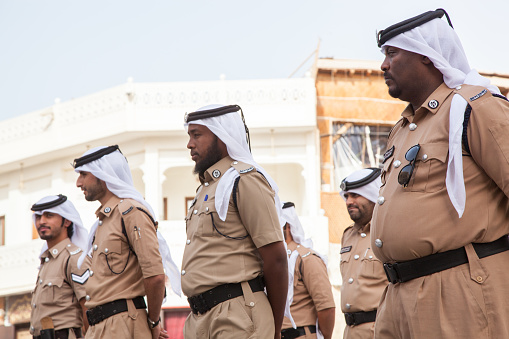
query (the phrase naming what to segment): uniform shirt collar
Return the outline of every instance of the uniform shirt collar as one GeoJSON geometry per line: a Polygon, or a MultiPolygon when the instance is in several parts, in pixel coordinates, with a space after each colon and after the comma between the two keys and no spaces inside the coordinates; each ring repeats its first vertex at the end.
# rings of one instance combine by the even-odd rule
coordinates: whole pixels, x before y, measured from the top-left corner
{"type": "Polygon", "coordinates": [[[300,245],[294,241],[292,240],[288,245],[287,243],[287,248],[292,252],[296,250],[300,245]]]}
{"type": "Polygon", "coordinates": [[[199,179],[205,181],[203,182],[218,181],[225,172],[231,167],[233,160],[230,156],[227,156],[222,159],[206,170],[204,174],[204,178],[199,179]]]}
{"type": "Polygon", "coordinates": [[[102,205],[97,209],[95,213],[97,217],[101,220],[107,217],[109,217],[115,208],[119,203],[122,200],[116,196],[112,196],[104,205],[102,205]]]}
{"type": "Polygon", "coordinates": [[[445,83],[442,83],[422,104],[418,109],[414,112],[411,104],[408,105],[402,113],[401,116],[406,120],[411,122],[414,118],[416,114],[424,113],[430,112],[431,114],[435,114],[450,95],[453,94],[454,89],[449,88],[445,83]]]}
{"type": "Polygon", "coordinates": [[[63,240],[56,245],[46,251],[45,252],[41,257],[41,258],[45,258],[50,257],[55,258],[65,249],[68,244],[71,244],[71,242],[69,238],[67,238],[63,240]]]}

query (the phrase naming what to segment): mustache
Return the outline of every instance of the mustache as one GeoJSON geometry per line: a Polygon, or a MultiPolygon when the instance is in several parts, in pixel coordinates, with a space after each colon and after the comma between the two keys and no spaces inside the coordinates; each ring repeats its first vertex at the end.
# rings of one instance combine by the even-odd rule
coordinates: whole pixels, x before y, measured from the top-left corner
{"type": "Polygon", "coordinates": [[[392,79],[392,77],[388,72],[384,72],[384,79],[392,79]]]}

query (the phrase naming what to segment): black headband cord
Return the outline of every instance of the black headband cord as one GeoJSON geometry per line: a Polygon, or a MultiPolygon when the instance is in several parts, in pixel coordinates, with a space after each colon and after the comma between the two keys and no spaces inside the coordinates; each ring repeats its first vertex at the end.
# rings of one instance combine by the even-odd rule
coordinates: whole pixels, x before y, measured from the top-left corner
{"type": "Polygon", "coordinates": [[[118,145],[113,145],[98,150],[94,152],[79,158],[74,159],[73,165],[74,169],[96,160],[108,154],[112,153],[117,150],[121,153],[122,153],[120,150],[118,145]]]}
{"type": "Polygon", "coordinates": [[[381,172],[381,168],[366,168],[372,171],[370,174],[365,177],[355,181],[350,181],[352,182],[347,181],[347,178],[343,179],[340,186],[341,190],[346,191],[364,186],[370,183],[380,176],[381,172]]]}
{"type": "Polygon", "coordinates": [[[64,203],[67,199],[66,195],[59,194],[56,199],[51,201],[39,204],[33,204],[31,208],[32,211],[41,211],[50,208],[55,207],[64,203]]]}
{"type": "Polygon", "coordinates": [[[403,21],[390,26],[383,30],[377,32],[377,43],[379,48],[386,42],[390,39],[400,34],[408,31],[424,24],[425,23],[437,18],[441,18],[445,15],[450,26],[454,28],[447,12],[443,9],[440,8],[434,11],[428,11],[412,18],[403,21]]]}

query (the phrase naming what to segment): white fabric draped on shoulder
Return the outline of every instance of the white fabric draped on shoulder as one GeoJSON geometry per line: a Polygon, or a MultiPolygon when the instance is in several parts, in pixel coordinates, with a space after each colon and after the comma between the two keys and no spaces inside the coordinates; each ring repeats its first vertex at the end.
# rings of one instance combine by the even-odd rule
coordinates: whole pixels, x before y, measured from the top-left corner
{"type": "MultiPolygon", "coordinates": [[[[453,28],[445,21],[437,18],[413,29],[389,39],[381,48],[383,54],[388,45],[426,56],[432,61],[434,66],[442,73],[445,84],[450,88],[455,88],[463,84],[482,86],[486,88],[492,93],[500,94],[500,90],[486,78],[481,76],[475,69],[471,69],[459,38],[453,28]]],[[[446,179],[446,185],[450,199],[460,218],[462,217],[465,207],[466,197],[463,174],[461,138],[464,115],[467,103],[459,94],[455,94],[452,101],[450,110],[449,145],[449,155],[446,179]]]]}
{"type": "MultiPolygon", "coordinates": [[[[32,216],[33,224],[36,225],[36,215],[41,215],[46,212],[49,212],[57,214],[64,218],[64,219],[69,220],[73,223],[73,228],[74,232],[70,240],[74,244],[81,248],[86,253],[87,244],[88,232],[86,228],[84,227],[79,213],[74,206],[71,201],[67,199],[62,204],[39,211],[35,211],[32,216]]],[[[39,200],[36,205],[47,203],[55,200],[59,198],[58,196],[48,196],[39,200]]],[[[49,248],[46,242],[45,242],[42,247],[39,257],[49,248]]]]}
{"type": "MultiPolygon", "coordinates": [[[[144,205],[155,221],[156,217],[150,205],[136,189],[133,182],[130,169],[126,159],[123,154],[117,150],[91,162],[85,164],[75,169],[77,173],[82,171],[89,172],[97,178],[105,182],[109,191],[119,198],[127,198],[135,200],[144,205]]],[[[162,259],[165,273],[169,277],[172,289],[177,295],[181,296],[181,277],[178,268],[171,258],[170,250],[164,238],[158,230],[157,234],[159,245],[159,249],[162,259]]],[[[92,227],[89,236],[88,242],[85,253],[80,258],[78,264],[81,266],[87,254],[91,251],[93,239],[98,225],[98,219],[92,227]]],[[[91,149],[83,154],[83,156],[90,154],[104,148],[104,146],[91,149]]]]}

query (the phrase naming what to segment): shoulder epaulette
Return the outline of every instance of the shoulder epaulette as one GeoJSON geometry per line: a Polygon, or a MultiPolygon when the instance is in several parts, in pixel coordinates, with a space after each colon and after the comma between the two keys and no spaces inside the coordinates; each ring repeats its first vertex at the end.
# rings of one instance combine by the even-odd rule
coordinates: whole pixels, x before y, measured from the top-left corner
{"type": "Polygon", "coordinates": [[[237,161],[233,161],[231,165],[239,174],[243,174],[248,173],[256,169],[255,168],[255,167],[249,164],[237,161]]]}

